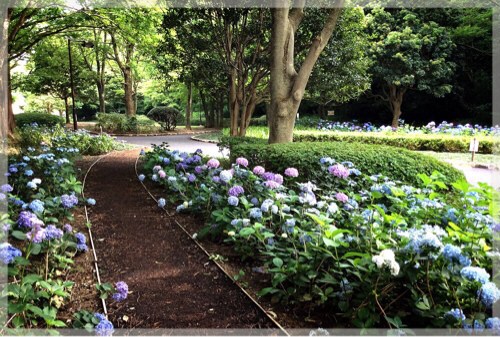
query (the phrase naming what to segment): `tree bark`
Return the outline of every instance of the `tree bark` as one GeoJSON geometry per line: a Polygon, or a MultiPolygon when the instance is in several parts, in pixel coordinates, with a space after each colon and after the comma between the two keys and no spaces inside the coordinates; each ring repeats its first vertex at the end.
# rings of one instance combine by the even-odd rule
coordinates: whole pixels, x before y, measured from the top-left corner
{"type": "Polygon", "coordinates": [[[106,112],[105,103],[105,82],[104,84],[101,80],[97,80],[97,84],[96,82],[97,87],[99,102],[99,111],[100,113],[104,113],[106,112]]]}
{"type": "Polygon", "coordinates": [[[69,101],[69,97],[65,97],[64,99],[65,107],[65,114],[66,124],[69,124],[70,122],[70,110],[69,101]]]}
{"type": "Polygon", "coordinates": [[[188,94],[186,108],[186,126],[185,126],[187,130],[191,130],[191,126],[192,106],[192,84],[191,81],[188,85],[188,94]]]}
{"type": "Polygon", "coordinates": [[[328,42],[336,26],[339,17],[342,11],[343,0],[340,0],[336,7],[332,8],[321,32],[313,40],[306,57],[298,72],[294,68],[294,40],[297,29],[301,22],[304,15],[303,9],[305,1],[299,0],[294,9],[290,10],[288,1],[279,1],[281,8],[272,8],[271,58],[271,77],[270,81],[271,109],[269,116],[269,123],[270,129],[268,143],[284,143],[292,141],[295,119],[309,78],[313,68],[320,54],[328,42]]]}
{"type": "Polygon", "coordinates": [[[8,118],[7,122],[8,128],[8,136],[13,135],[16,125],[13,110],[13,103],[12,90],[11,75],[10,66],[8,61],[6,61],[7,63],[6,68],[7,66],[7,102],[8,118]]]}
{"type": "Polygon", "coordinates": [[[126,66],[123,72],[124,80],[124,94],[125,108],[127,116],[130,117],[134,116],[136,112],[135,107],[135,101],[134,97],[135,95],[134,91],[133,78],[131,67],[126,66]]]}
{"type": "Polygon", "coordinates": [[[407,90],[403,88],[399,88],[395,86],[391,85],[389,88],[389,103],[392,114],[393,115],[391,125],[394,129],[399,127],[399,119],[402,114],[401,105],[402,107],[403,97],[406,91],[407,90]]]}

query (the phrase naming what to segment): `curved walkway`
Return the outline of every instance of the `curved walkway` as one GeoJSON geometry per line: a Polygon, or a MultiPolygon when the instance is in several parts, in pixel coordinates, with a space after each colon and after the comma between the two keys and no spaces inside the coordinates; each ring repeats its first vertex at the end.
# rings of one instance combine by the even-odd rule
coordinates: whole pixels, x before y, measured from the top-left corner
{"type": "Polygon", "coordinates": [[[174,223],[154,202],[142,187],[135,174],[134,164],[138,154],[137,150],[112,154],[100,161],[89,174],[85,190],[87,196],[96,199],[97,203],[88,210],[103,282],[126,281],[131,292],[128,299],[121,303],[111,303],[109,310],[112,320],[121,328],[194,328],[198,329],[257,328],[272,327],[271,321],[246,297],[239,290],[174,223]]]}

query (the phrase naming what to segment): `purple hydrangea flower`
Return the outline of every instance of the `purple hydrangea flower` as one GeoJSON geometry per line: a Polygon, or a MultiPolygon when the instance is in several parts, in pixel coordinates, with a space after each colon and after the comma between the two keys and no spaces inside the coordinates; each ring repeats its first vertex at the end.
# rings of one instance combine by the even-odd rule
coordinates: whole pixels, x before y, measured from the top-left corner
{"type": "Polygon", "coordinates": [[[329,173],[339,178],[340,178],[344,179],[348,177],[350,173],[348,169],[344,166],[341,164],[337,164],[330,166],[328,169],[329,173]]]}
{"type": "Polygon", "coordinates": [[[276,182],[281,185],[282,185],[284,180],[282,175],[278,174],[275,174],[273,179],[272,180],[276,182]]]}
{"type": "Polygon", "coordinates": [[[200,174],[204,171],[203,170],[202,166],[196,166],[195,169],[194,168],[196,174],[200,174]]]}
{"type": "Polygon", "coordinates": [[[63,227],[64,232],[69,233],[71,233],[73,230],[72,226],[69,224],[65,224],[63,227]]]}
{"type": "Polygon", "coordinates": [[[220,162],[217,159],[213,158],[211,159],[207,162],[207,166],[210,168],[214,168],[214,169],[219,167],[220,166],[220,162]]]}
{"type": "Polygon", "coordinates": [[[189,174],[188,177],[188,181],[192,183],[193,182],[196,180],[196,176],[193,174],[189,174]]]}
{"type": "Polygon", "coordinates": [[[218,176],[213,176],[212,179],[215,183],[220,183],[220,177],[218,176]]]}
{"type": "Polygon", "coordinates": [[[5,184],[1,186],[0,187],[0,191],[4,193],[9,193],[13,191],[13,187],[9,184],[5,184]]]}
{"type": "Polygon", "coordinates": [[[19,215],[17,222],[18,226],[22,228],[32,228],[36,223],[41,222],[35,214],[28,211],[21,211],[19,215]]]}
{"type": "Polygon", "coordinates": [[[61,196],[61,203],[64,208],[68,209],[72,208],[78,204],[78,198],[74,195],[76,194],[67,195],[69,194],[65,194],[61,196]]]}
{"type": "Polygon", "coordinates": [[[263,175],[265,172],[265,171],[264,167],[260,166],[255,166],[253,169],[253,173],[259,176],[263,175]]]}
{"type": "Polygon", "coordinates": [[[125,282],[121,281],[120,281],[115,284],[115,288],[116,292],[112,296],[114,300],[118,302],[122,301],[126,299],[128,294],[128,286],[125,282]]]}
{"type": "Polygon", "coordinates": [[[284,174],[289,177],[298,177],[299,174],[297,169],[292,167],[290,167],[285,170],[284,174]]]}
{"type": "Polygon", "coordinates": [[[63,231],[55,226],[56,225],[48,225],[45,230],[45,240],[53,240],[62,238],[63,234],[63,231]]]}
{"type": "Polygon", "coordinates": [[[244,188],[242,186],[236,185],[232,187],[231,187],[228,192],[229,195],[232,196],[238,197],[239,195],[244,193],[244,188]]]}
{"type": "Polygon", "coordinates": [[[46,239],[46,231],[39,222],[32,227],[31,231],[26,234],[27,239],[33,242],[34,243],[40,243],[46,239]]]}
{"type": "Polygon", "coordinates": [[[243,157],[240,157],[236,159],[236,164],[240,165],[241,166],[248,167],[249,162],[248,161],[247,159],[243,157]]]}
{"type": "Polygon", "coordinates": [[[75,238],[77,242],[77,250],[80,251],[86,252],[88,249],[88,248],[86,244],[86,238],[84,234],[79,232],[75,234],[75,238]]]}
{"type": "Polygon", "coordinates": [[[271,172],[265,172],[262,174],[262,178],[265,180],[269,181],[273,181],[275,177],[275,174],[271,172]]]}

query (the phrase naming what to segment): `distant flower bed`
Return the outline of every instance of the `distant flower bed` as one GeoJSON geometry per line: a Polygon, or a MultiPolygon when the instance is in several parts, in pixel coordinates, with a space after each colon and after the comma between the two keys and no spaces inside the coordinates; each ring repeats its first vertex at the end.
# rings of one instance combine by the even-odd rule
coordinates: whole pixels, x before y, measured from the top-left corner
{"type": "Polygon", "coordinates": [[[432,176],[420,175],[421,185],[409,186],[380,175],[365,176],[352,162],[337,162],[331,157],[318,158],[324,179],[316,185],[301,179],[301,172],[290,166],[283,172],[269,172],[262,166],[250,167],[247,158],[238,157],[231,168],[223,169],[217,159],[204,159],[200,150],[192,154],[171,150],[163,146],[156,146],[152,151],[144,153],[144,171],[138,179],[149,179],[165,188],[166,193],[159,206],[172,204],[178,212],[205,213],[207,224],[197,235],[198,239],[208,235],[232,245],[239,254],[253,265],[253,270],[268,282],[259,294],[290,304],[322,307],[341,319],[347,327],[386,327],[395,328],[450,327],[470,329],[499,328],[498,318],[491,318],[491,307],[500,297],[500,291],[491,278],[491,257],[500,254],[492,249],[492,236],[500,227],[487,212],[492,199],[493,189],[485,185],[480,188],[473,187],[463,181],[448,185],[444,183],[440,174],[436,172],[432,176]]]}
{"type": "Polygon", "coordinates": [[[415,127],[407,125],[402,122],[398,128],[394,128],[390,126],[380,126],[378,127],[370,123],[359,124],[354,122],[335,122],[320,120],[317,124],[316,129],[323,131],[343,131],[347,132],[351,131],[366,132],[393,132],[415,134],[433,134],[466,135],[473,135],[494,136],[500,134],[500,127],[497,125],[490,127],[482,126],[477,124],[473,125],[469,124],[455,124],[444,121],[439,124],[432,122],[422,127],[415,127]]]}
{"type": "MultiPolygon", "coordinates": [[[[96,201],[91,198],[85,200],[81,197],[82,185],[77,179],[73,161],[80,151],[70,145],[63,145],[69,140],[81,139],[81,134],[70,135],[61,130],[62,134],[55,134],[32,146],[22,147],[18,156],[10,156],[7,175],[9,183],[0,186],[0,200],[8,200],[8,213],[0,213],[0,236],[4,243],[0,245],[0,263],[8,266],[9,284],[2,296],[8,296],[10,323],[9,327],[20,328],[61,328],[67,326],[67,322],[60,319],[57,312],[71,300],[72,293],[76,280],[71,280],[71,271],[74,267],[76,257],[87,252],[89,248],[86,234],[74,229],[74,211],[83,204],[95,205],[96,201]]],[[[100,287],[101,297],[111,293],[116,301],[125,299],[127,288],[120,284],[115,287],[105,284],[100,287]]],[[[92,330],[95,325],[99,334],[99,324],[105,320],[108,333],[112,324],[104,317],[98,320],[86,322],[86,328],[92,330]]],[[[31,125],[31,141],[39,136],[46,137],[48,131],[31,125]]],[[[91,138],[90,142],[99,140],[91,138]]]]}

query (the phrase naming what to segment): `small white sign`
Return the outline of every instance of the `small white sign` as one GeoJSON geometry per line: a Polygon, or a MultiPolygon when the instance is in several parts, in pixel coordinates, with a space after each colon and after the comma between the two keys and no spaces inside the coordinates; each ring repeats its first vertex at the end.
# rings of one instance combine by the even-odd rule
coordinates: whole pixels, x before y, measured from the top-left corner
{"type": "Polygon", "coordinates": [[[469,152],[478,152],[479,142],[476,138],[472,139],[471,139],[469,148],[469,152]]]}

